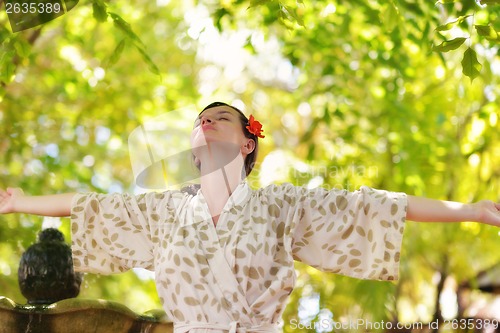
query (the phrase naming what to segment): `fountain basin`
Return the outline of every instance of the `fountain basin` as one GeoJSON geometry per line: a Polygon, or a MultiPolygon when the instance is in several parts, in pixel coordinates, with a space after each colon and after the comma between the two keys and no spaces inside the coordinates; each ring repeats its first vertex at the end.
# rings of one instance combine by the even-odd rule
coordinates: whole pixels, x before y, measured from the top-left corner
{"type": "Polygon", "coordinates": [[[168,321],[163,310],[154,310],[141,314],[137,314],[124,305],[116,302],[103,300],[81,299],[75,298],[62,300],[52,304],[44,305],[20,305],[5,297],[0,296],[0,333],[86,333],[90,332],[97,333],[106,333],[110,332],[119,333],[173,333],[173,324],[168,321]]]}

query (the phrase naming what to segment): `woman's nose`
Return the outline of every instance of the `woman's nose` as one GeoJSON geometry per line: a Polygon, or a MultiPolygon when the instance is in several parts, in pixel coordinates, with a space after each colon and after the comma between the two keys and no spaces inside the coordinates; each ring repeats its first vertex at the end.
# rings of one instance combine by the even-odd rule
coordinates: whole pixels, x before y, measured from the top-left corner
{"type": "Polygon", "coordinates": [[[202,118],[202,124],[211,123],[212,123],[212,119],[208,117],[204,116],[202,118]]]}

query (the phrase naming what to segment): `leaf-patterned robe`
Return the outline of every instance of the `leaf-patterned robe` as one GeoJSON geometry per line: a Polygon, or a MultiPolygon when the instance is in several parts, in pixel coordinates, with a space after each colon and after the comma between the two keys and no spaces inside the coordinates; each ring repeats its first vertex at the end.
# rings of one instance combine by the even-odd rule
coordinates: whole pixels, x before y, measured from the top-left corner
{"type": "Polygon", "coordinates": [[[106,274],[120,272],[136,267],[153,270],[160,299],[168,316],[172,319],[176,332],[273,332],[295,283],[294,259],[322,270],[364,279],[396,280],[407,204],[406,194],[377,190],[362,186],[358,191],[316,189],[312,190],[287,184],[270,186],[253,191],[246,183],[242,183],[233,191],[215,226],[201,190],[195,196],[177,191],[136,195],[118,194],[105,195],[93,193],[75,195],[72,207],[72,245],[75,270],[106,274]]]}

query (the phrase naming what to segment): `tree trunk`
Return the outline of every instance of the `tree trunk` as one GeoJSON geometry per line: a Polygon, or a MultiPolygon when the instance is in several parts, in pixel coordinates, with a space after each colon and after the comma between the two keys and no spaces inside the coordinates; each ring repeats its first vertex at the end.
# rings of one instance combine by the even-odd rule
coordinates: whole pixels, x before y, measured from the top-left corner
{"type": "Polygon", "coordinates": [[[442,293],[447,276],[447,275],[444,271],[440,271],[440,279],[436,287],[436,288],[435,311],[433,315],[433,319],[432,322],[436,322],[440,324],[435,328],[433,330],[434,333],[438,333],[439,331],[439,327],[443,320],[443,319],[440,306],[440,297],[442,293]]]}

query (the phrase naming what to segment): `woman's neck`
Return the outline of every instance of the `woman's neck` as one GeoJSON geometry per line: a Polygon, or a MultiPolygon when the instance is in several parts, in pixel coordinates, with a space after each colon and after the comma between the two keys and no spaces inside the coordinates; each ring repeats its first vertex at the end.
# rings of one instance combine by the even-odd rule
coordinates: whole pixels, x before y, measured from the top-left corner
{"type": "Polygon", "coordinates": [[[218,217],[234,191],[241,183],[244,178],[243,170],[244,164],[244,158],[240,153],[232,160],[220,166],[220,161],[225,159],[215,154],[211,154],[211,159],[201,159],[201,190],[206,201],[215,224],[218,219],[218,217]]]}

